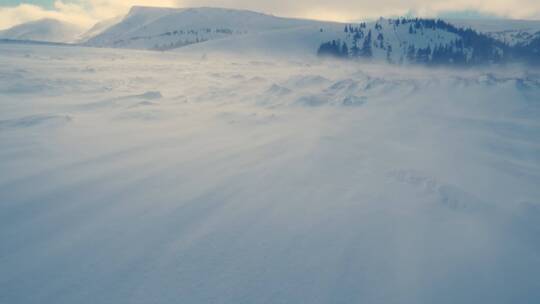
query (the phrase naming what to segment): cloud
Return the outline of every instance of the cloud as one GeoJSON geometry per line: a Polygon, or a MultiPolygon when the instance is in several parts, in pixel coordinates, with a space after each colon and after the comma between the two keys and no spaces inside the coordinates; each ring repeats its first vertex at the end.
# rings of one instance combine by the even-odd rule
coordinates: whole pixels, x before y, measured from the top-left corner
{"type": "Polygon", "coordinates": [[[501,17],[520,18],[524,19],[540,17],[540,1],[536,0],[411,0],[334,0],[330,1],[326,0],[271,0],[266,1],[244,0],[183,0],[182,4],[188,6],[219,6],[260,10],[278,15],[341,21],[357,20],[364,18],[375,18],[381,16],[400,16],[412,11],[421,16],[432,17],[448,11],[477,11],[481,14],[496,15],[501,17]]]}
{"type": "Polygon", "coordinates": [[[22,23],[47,18],[51,18],[75,24],[85,28],[89,28],[99,21],[116,17],[126,13],[132,6],[137,5],[174,7],[179,5],[178,1],[174,0],[83,0],[76,2],[70,2],[59,0],[54,2],[52,9],[48,9],[32,4],[22,4],[12,7],[4,7],[0,6],[0,29],[4,29],[22,23]]]}
{"type": "Polygon", "coordinates": [[[46,10],[40,7],[35,5],[26,4],[22,4],[15,7],[0,7],[0,29],[7,28],[11,26],[19,24],[24,22],[31,21],[44,18],[52,18],[67,21],[70,19],[79,18],[87,18],[84,16],[77,16],[69,15],[57,10],[46,10]]]}
{"type": "Polygon", "coordinates": [[[77,24],[84,27],[89,27],[98,21],[115,17],[126,13],[132,5],[139,5],[173,7],[211,6],[248,9],[283,16],[342,21],[358,20],[365,18],[375,18],[381,16],[395,16],[404,15],[411,12],[419,16],[437,16],[445,12],[467,11],[481,14],[522,19],[531,19],[540,18],[540,1],[536,0],[384,0],[373,1],[369,0],[275,0],[80,0],[76,2],[67,2],[70,0],[56,0],[52,9],[46,9],[32,4],[23,4],[13,7],[0,7],[0,29],[24,22],[45,18],[53,18],[77,24]]]}

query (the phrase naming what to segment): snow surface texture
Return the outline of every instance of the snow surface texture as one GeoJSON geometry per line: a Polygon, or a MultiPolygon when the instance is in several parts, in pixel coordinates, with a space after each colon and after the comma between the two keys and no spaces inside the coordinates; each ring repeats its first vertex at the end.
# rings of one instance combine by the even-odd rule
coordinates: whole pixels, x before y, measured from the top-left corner
{"type": "Polygon", "coordinates": [[[344,62],[223,57],[137,51],[3,44],[0,53],[0,303],[458,303],[536,303],[540,301],[540,187],[540,72],[516,68],[504,70],[441,70],[354,64],[344,62]]]}

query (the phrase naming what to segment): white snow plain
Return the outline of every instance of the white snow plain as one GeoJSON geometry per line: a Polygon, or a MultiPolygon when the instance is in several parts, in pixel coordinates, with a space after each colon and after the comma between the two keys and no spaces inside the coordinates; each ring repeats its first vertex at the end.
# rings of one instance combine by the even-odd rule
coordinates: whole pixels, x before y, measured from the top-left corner
{"type": "Polygon", "coordinates": [[[457,70],[428,69],[330,61],[234,57],[177,52],[171,53],[67,47],[1,44],[0,53],[0,303],[468,303],[536,303],[540,301],[540,71],[523,67],[457,70]]]}

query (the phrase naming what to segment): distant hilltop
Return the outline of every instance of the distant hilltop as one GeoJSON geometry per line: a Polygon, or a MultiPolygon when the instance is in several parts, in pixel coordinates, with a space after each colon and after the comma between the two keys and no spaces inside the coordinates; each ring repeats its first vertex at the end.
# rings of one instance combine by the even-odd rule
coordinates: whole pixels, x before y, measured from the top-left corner
{"type": "Polygon", "coordinates": [[[408,19],[404,18],[392,19],[381,19],[375,22],[367,24],[363,23],[356,25],[351,24],[345,25],[342,33],[332,40],[321,44],[318,50],[319,56],[331,56],[352,59],[384,60],[390,63],[415,63],[431,65],[465,65],[496,64],[512,62],[540,63],[540,53],[538,52],[540,43],[540,32],[530,36],[528,40],[511,43],[507,42],[469,28],[461,28],[443,20],[425,19],[408,19]]]}

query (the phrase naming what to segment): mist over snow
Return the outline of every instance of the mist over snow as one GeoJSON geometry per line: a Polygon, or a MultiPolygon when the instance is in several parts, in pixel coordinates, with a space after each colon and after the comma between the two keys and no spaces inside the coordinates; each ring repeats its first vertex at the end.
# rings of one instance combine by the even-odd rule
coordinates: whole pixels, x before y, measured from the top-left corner
{"type": "Polygon", "coordinates": [[[456,303],[535,303],[540,301],[540,120],[540,72],[536,68],[515,66],[463,69],[429,68],[319,59],[314,56],[242,56],[213,52],[219,42],[172,52],[8,44],[0,45],[0,303],[456,303]]]}

